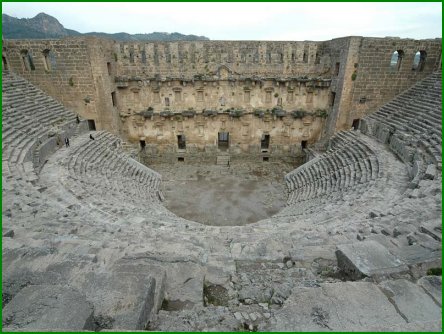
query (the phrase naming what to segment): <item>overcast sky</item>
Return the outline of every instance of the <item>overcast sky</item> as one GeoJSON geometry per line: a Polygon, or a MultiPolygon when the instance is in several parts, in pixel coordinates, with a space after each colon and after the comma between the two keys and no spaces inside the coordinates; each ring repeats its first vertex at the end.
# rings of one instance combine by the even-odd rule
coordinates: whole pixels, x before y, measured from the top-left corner
{"type": "Polygon", "coordinates": [[[55,17],[67,28],[83,32],[102,32],[113,33],[120,32],[137,33],[164,32],[203,35],[213,40],[326,40],[349,35],[375,37],[394,36],[419,39],[441,37],[442,25],[442,3],[436,3],[279,3],[275,2],[265,3],[95,3],[24,3],[2,2],[2,13],[21,18],[32,18],[41,11],[55,17]]]}

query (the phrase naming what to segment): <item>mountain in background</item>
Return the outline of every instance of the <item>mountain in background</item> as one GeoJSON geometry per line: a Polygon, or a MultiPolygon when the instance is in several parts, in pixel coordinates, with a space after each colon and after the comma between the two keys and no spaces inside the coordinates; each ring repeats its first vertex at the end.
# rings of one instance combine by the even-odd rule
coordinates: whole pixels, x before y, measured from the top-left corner
{"type": "Polygon", "coordinates": [[[145,34],[129,34],[124,32],[111,34],[99,32],[91,32],[83,34],[71,29],[66,29],[56,18],[44,13],[40,13],[33,18],[27,19],[26,18],[20,19],[10,16],[6,14],[2,14],[2,30],[3,38],[8,39],[50,39],[74,36],[93,36],[112,39],[122,41],[177,41],[184,40],[188,41],[201,40],[209,40],[209,38],[203,36],[189,35],[185,35],[176,32],[172,33],[156,32],[145,34]]]}

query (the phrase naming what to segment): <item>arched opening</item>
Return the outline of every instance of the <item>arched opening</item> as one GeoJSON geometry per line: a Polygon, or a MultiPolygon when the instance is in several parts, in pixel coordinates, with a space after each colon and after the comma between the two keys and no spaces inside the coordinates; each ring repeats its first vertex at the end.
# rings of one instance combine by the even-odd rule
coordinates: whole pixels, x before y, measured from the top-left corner
{"type": "Polygon", "coordinates": [[[44,58],[44,66],[46,71],[50,71],[54,69],[53,68],[54,57],[50,50],[49,49],[45,49],[42,53],[44,58]]]}
{"type": "Polygon", "coordinates": [[[29,50],[22,50],[21,53],[22,65],[23,63],[24,70],[29,71],[34,71],[35,69],[35,68],[31,54],[27,51],[29,50]]]}
{"type": "Polygon", "coordinates": [[[143,64],[146,64],[147,62],[146,51],[142,50],[144,51],[141,51],[141,60],[143,64]]]}
{"type": "Polygon", "coordinates": [[[5,56],[2,56],[2,63],[3,67],[2,65],[2,70],[8,70],[8,64],[7,60],[5,56]]]}
{"type": "Polygon", "coordinates": [[[110,62],[107,62],[107,67],[108,75],[111,75],[112,71],[111,64],[110,62]]]}
{"type": "Polygon", "coordinates": [[[390,63],[390,68],[395,71],[399,71],[401,67],[403,56],[404,58],[404,52],[401,50],[397,50],[393,52],[390,63]]]}
{"type": "Polygon", "coordinates": [[[416,53],[413,60],[412,70],[418,71],[420,72],[424,70],[425,63],[427,55],[426,51],[422,50],[420,50],[416,52],[416,53]]]}
{"type": "Polygon", "coordinates": [[[117,106],[117,103],[116,92],[111,92],[112,105],[115,107],[117,106]]]}

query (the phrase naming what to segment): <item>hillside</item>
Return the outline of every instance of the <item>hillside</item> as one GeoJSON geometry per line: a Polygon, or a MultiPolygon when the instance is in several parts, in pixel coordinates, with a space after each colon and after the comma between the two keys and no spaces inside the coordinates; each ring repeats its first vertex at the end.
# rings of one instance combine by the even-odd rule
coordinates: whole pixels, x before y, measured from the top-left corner
{"type": "Polygon", "coordinates": [[[60,38],[72,36],[94,36],[123,41],[156,41],[205,40],[209,40],[206,36],[186,35],[176,32],[172,33],[160,32],[137,34],[130,34],[123,32],[111,34],[102,32],[91,32],[83,34],[74,30],[65,28],[56,18],[44,13],[40,13],[34,17],[29,19],[26,18],[20,19],[2,13],[2,28],[3,38],[8,39],[43,39],[60,38]]]}

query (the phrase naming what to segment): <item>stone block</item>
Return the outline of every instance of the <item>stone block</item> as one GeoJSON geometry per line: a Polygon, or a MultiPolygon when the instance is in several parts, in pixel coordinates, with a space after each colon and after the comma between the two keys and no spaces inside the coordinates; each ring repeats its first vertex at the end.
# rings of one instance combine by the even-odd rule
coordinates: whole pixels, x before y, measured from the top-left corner
{"type": "Polygon", "coordinates": [[[424,178],[427,179],[433,180],[435,178],[436,174],[436,166],[432,164],[428,165],[425,173],[424,178]]]}
{"type": "Polygon", "coordinates": [[[166,271],[162,266],[158,265],[148,262],[143,259],[137,259],[129,257],[127,258],[125,257],[116,262],[113,268],[114,273],[115,272],[130,274],[130,275],[135,273],[143,275],[149,275],[154,278],[156,283],[155,287],[154,300],[152,314],[156,313],[160,310],[163,300],[165,296],[166,278],[166,271]]]}
{"type": "Polygon", "coordinates": [[[22,329],[59,330],[94,330],[93,315],[94,310],[92,304],[86,300],[86,297],[76,290],[66,286],[56,285],[32,285],[21,290],[3,309],[2,319],[3,325],[3,330],[8,329],[22,329]]]}
{"type": "Polygon", "coordinates": [[[441,307],[437,305],[431,297],[425,293],[425,291],[419,286],[411,282],[404,279],[381,282],[379,285],[389,299],[396,307],[396,308],[401,315],[407,322],[424,321],[437,321],[441,320],[441,307]]]}
{"type": "Polygon", "coordinates": [[[282,308],[274,312],[274,320],[268,330],[273,331],[350,331],[355,330],[364,331],[378,325],[383,329],[398,324],[405,324],[405,320],[400,316],[385,295],[373,283],[365,282],[341,282],[339,283],[323,284],[318,288],[306,288],[294,289],[282,308]]]}
{"type": "Polygon", "coordinates": [[[7,231],[3,231],[3,237],[7,237],[12,238],[14,237],[14,230],[10,229],[5,230],[7,231]]]}
{"type": "Polygon", "coordinates": [[[425,276],[418,280],[417,284],[423,288],[439,305],[442,305],[442,277],[440,276],[425,276]]]}
{"type": "Polygon", "coordinates": [[[191,307],[194,305],[203,305],[203,298],[204,272],[200,265],[190,263],[172,263],[166,268],[167,276],[167,298],[170,304],[175,304],[180,308],[186,308],[191,307]]]}
{"type": "Polygon", "coordinates": [[[337,247],[336,254],[339,268],[352,279],[359,279],[365,277],[372,277],[377,278],[379,277],[390,276],[394,274],[400,274],[408,272],[408,268],[405,263],[392,254],[382,245],[372,240],[371,240],[350,244],[340,245],[337,247]]]}
{"type": "Polygon", "coordinates": [[[57,285],[62,283],[61,275],[58,273],[48,271],[46,272],[32,272],[28,270],[22,270],[18,269],[2,273],[2,302],[4,307],[19,291],[30,285],[57,285]]]}
{"type": "Polygon", "coordinates": [[[155,299],[155,289],[156,283],[154,279],[147,273],[142,274],[138,273],[115,272],[107,273],[89,273],[85,275],[81,286],[90,301],[93,303],[95,311],[95,317],[100,317],[107,320],[106,328],[133,330],[141,329],[145,329],[153,308],[155,299]]]}

